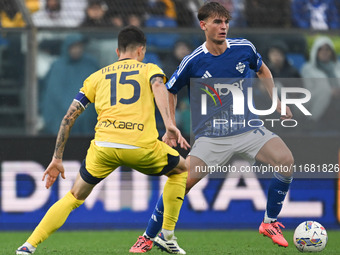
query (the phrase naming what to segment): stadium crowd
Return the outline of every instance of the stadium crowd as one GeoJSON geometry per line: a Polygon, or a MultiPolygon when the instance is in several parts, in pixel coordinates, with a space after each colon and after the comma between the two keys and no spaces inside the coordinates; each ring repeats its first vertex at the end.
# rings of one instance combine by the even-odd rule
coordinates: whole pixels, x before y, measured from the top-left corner
{"type": "MultiPolygon", "coordinates": [[[[206,1],[200,0],[78,0],[25,0],[27,9],[31,14],[34,25],[41,28],[55,27],[62,28],[121,28],[127,25],[149,28],[162,28],[161,32],[147,34],[149,50],[145,57],[145,62],[152,62],[162,67],[169,78],[182,59],[203,42],[201,37],[196,38],[177,33],[168,33],[163,28],[180,28],[184,27],[199,28],[195,16],[199,7],[206,1]]],[[[271,70],[278,87],[304,87],[311,91],[312,99],[308,106],[313,112],[313,118],[306,118],[297,111],[293,113],[302,124],[291,132],[320,131],[335,132],[340,130],[340,124],[332,116],[340,114],[339,99],[340,95],[339,50],[339,38],[308,38],[302,34],[260,34],[251,34],[244,35],[240,32],[241,36],[253,42],[271,70]],[[319,78],[328,81],[314,84],[310,78],[319,78]],[[306,78],[303,82],[286,80],[286,78],[306,78]],[[322,54],[330,56],[323,58],[322,54]]],[[[71,86],[81,86],[80,81],[92,72],[95,68],[107,65],[116,60],[111,46],[117,42],[111,38],[107,40],[91,38],[87,32],[77,44],[81,46],[81,55],[70,62],[71,57],[67,55],[73,45],[66,44],[70,38],[66,35],[47,34],[38,38],[37,73],[39,92],[39,109],[40,121],[38,125],[41,133],[56,134],[57,130],[48,130],[53,125],[44,111],[49,103],[44,98],[55,90],[76,89],[71,86]],[[66,83],[75,82],[62,88],[58,85],[63,76],[59,74],[63,69],[80,79],[70,79],[66,83]]],[[[224,5],[234,15],[229,26],[233,28],[274,28],[293,28],[314,29],[320,31],[340,29],[340,0],[292,0],[288,1],[274,0],[213,0],[224,5]]],[[[23,61],[24,56],[19,49],[18,38],[12,39],[8,36],[0,35],[0,54],[1,62],[0,79],[23,77],[23,72],[17,74],[12,67],[23,61]]],[[[23,16],[14,0],[0,0],[0,28],[26,27],[23,16]]],[[[190,132],[190,125],[188,121],[189,106],[186,93],[179,95],[178,125],[188,136],[190,132]]],[[[266,94],[260,87],[254,98],[260,108],[266,106],[266,94]]],[[[90,134],[93,128],[89,128],[73,132],[80,134],[90,134]]],[[[56,117],[66,110],[54,109],[56,117]]],[[[289,133],[289,128],[280,131],[289,133]]],[[[233,29],[234,34],[238,35],[237,30],[233,29]]]]}
{"type": "MultiPolygon", "coordinates": [[[[187,1],[175,0],[131,0],[127,1],[123,0],[25,0],[26,5],[32,16],[35,26],[40,27],[60,26],[61,27],[75,27],[80,26],[91,27],[95,26],[114,27],[122,27],[128,24],[132,24],[138,26],[154,26],[161,27],[165,26],[188,27],[197,26],[198,24],[195,20],[195,14],[200,6],[208,0],[191,0],[187,1]]],[[[231,27],[273,27],[288,28],[292,27],[318,29],[316,30],[340,29],[339,13],[340,13],[340,0],[292,0],[288,1],[272,0],[215,0],[223,5],[234,14],[231,23],[231,27]]],[[[16,2],[12,0],[0,0],[1,27],[23,27],[25,24],[16,2]]]]}

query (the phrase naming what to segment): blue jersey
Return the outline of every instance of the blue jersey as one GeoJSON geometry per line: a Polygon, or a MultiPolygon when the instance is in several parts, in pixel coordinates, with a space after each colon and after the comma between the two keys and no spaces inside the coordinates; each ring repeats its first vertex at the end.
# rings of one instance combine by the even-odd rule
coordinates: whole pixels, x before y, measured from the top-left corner
{"type": "MultiPolygon", "coordinates": [[[[229,136],[243,133],[255,128],[250,126],[247,121],[259,118],[249,111],[247,103],[248,92],[247,88],[252,86],[251,78],[253,78],[254,72],[258,72],[262,64],[262,58],[252,43],[245,39],[227,39],[227,50],[220,55],[215,56],[210,53],[204,44],[200,46],[189,55],[184,58],[179,66],[166,85],[168,89],[171,93],[176,94],[183,86],[196,86],[194,82],[190,83],[190,79],[195,78],[202,78],[201,80],[208,78],[206,81],[211,80],[211,78],[225,78],[238,86],[244,96],[244,115],[233,115],[233,98],[231,93],[225,96],[220,95],[220,105],[209,108],[208,115],[197,117],[195,113],[199,110],[192,107],[192,127],[196,138],[203,136],[212,137],[229,136]],[[228,125],[220,125],[216,127],[213,122],[217,119],[228,121],[228,125]],[[237,123],[232,126],[231,123],[237,123]]],[[[191,94],[193,88],[190,87],[191,94]]],[[[191,96],[191,106],[193,100],[191,96]]]]}

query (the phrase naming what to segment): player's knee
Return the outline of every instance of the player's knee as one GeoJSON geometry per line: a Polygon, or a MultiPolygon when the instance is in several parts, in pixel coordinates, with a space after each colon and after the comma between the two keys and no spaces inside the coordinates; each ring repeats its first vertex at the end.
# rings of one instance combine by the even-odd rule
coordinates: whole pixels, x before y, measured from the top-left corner
{"type": "Polygon", "coordinates": [[[288,152],[283,155],[282,154],[281,164],[287,166],[292,166],[294,163],[294,159],[292,154],[290,151],[288,152]]]}
{"type": "Polygon", "coordinates": [[[181,158],[177,166],[171,170],[172,171],[168,172],[169,173],[165,175],[169,176],[175,174],[179,174],[183,173],[188,172],[188,170],[185,160],[181,158]]]}
{"type": "Polygon", "coordinates": [[[178,167],[177,173],[180,174],[189,172],[188,171],[186,167],[185,167],[178,167]]]}
{"type": "Polygon", "coordinates": [[[85,200],[87,197],[89,193],[90,192],[82,192],[78,190],[74,189],[71,189],[71,194],[76,198],[74,199],[81,200],[85,200]]]}
{"type": "Polygon", "coordinates": [[[278,166],[280,170],[279,171],[280,174],[287,177],[292,176],[293,172],[293,168],[294,160],[293,156],[289,150],[287,153],[283,153],[274,159],[274,163],[273,164],[274,166],[278,166]]]}
{"type": "Polygon", "coordinates": [[[278,153],[273,159],[272,165],[277,166],[292,166],[294,163],[294,159],[292,153],[289,151],[282,153],[278,153]]]}
{"type": "Polygon", "coordinates": [[[167,177],[168,175],[168,177],[172,175],[178,174],[187,173],[187,170],[184,168],[177,167],[173,169],[166,174],[167,177]]]}
{"type": "Polygon", "coordinates": [[[79,193],[77,191],[73,190],[71,190],[71,194],[78,200],[80,200],[80,196],[81,197],[79,193]]]}

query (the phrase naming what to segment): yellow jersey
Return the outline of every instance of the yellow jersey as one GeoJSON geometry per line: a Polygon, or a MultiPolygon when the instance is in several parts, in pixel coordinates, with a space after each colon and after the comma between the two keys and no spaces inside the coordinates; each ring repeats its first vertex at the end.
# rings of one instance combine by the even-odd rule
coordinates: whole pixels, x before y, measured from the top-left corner
{"type": "Polygon", "coordinates": [[[126,144],[141,147],[147,146],[156,141],[159,135],[156,126],[154,97],[150,81],[155,76],[163,77],[165,83],[166,77],[163,71],[157,65],[149,63],[147,64],[131,59],[124,59],[105,67],[94,73],[85,80],[83,86],[80,91],[84,94],[91,103],[95,103],[95,108],[98,115],[97,123],[95,129],[95,141],[111,142],[115,143],[126,144]]]}

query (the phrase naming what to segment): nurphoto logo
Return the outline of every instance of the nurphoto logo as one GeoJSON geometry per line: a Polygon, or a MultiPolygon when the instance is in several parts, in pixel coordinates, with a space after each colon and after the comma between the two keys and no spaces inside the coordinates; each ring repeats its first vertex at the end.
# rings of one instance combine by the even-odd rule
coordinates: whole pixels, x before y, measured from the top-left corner
{"type": "Polygon", "coordinates": [[[246,115],[250,112],[255,116],[268,116],[275,112],[278,104],[279,92],[281,97],[281,116],[286,115],[286,106],[293,108],[297,108],[303,115],[308,116],[312,115],[304,105],[310,101],[311,97],[310,91],[301,87],[282,87],[278,90],[275,86],[270,92],[272,96],[271,101],[271,106],[267,109],[256,109],[253,98],[254,94],[253,87],[248,85],[255,79],[245,79],[235,80],[219,78],[211,78],[209,79],[193,79],[195,92],[192,88],[190,93],[194,94],[196,99],[198,98],[201,100],[194,100],[197,104],[194,109],[200,109],[200,114],[203,119],[211,114],[215,117],[211,118],[213,127],[220,125],[228,125],[232,127],[235,125],[240,125],[254,127],[262,127],[266,121],[274,127],[275,123],[279,123],[284,127],[294,127],[298,125],[298,121],[294,119],[276,119],[256,118],[248,119],[240,117],[246,115]],[[226,113],[229,118],[218,118],[218,111],[226,113]]]}

